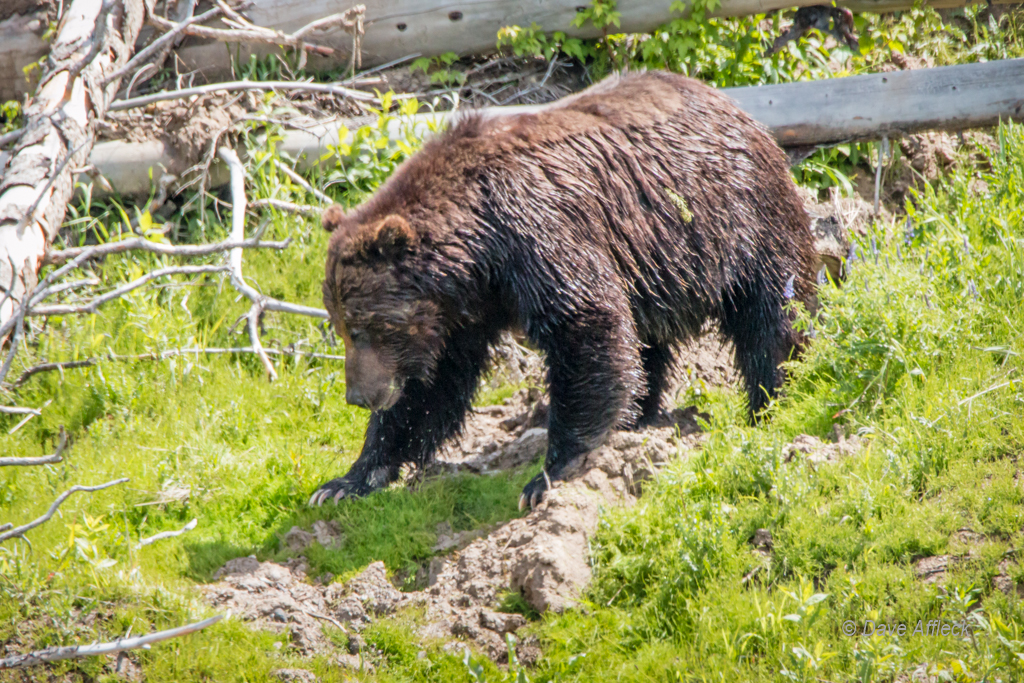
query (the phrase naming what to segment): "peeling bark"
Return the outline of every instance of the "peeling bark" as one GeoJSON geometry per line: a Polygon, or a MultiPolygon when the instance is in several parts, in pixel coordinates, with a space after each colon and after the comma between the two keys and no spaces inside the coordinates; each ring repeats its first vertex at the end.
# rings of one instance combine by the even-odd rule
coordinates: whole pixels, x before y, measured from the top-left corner
{"type": "Polygon", "coordinates": [[[25,108],[25,128],[0,176],[0,326],[8,327],[26,294],[33,288],[47,249],[60,227],[73,192],[74,171],[87,163],[94,141],[96,120],[102,117],[119,84],[117,80],[102,86],[105,77],[127,62],[144,19],[145,9],[143,0],[74,0],[65,12],[38,89],[25,108]]]}

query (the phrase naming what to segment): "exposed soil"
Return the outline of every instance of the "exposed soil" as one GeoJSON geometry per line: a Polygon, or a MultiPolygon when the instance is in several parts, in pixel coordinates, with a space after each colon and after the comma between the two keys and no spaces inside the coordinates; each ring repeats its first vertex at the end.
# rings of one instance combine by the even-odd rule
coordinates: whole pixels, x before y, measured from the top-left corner
{"type": "MultiPolygon", "coordinates": [[[[289,633],[296,650],[309,654],[332,646],[321,627],[330,623],[350,634],[350,651],[337,654],[339,664],[357,668],[373,657],[362,650],[356,635],[371,620],[405,606],[418,605],[426,610],[421,636],[455,649],[470,641],[497,661],[507,660],[505,634],[514,632],[527,623],[523,615],[498,612],[502,597],[507,591],[519,592],[532,609],[560,611],[572,605],[591,578],[587,547],[602,508],[633,505],[645,481],[672,457],[693,452],[701,441],[695,408],[667,413],[660,425],[637,432],[614,431],[606,445],[585,456],[565,482],[557,485],[536,509],[491,531],[453,532],[450,525],[440,524],[435,552],[442,553],[430,562],[425,590],[401,594],[388,579],[383,563],[375,563],[346,584],[312,584],[305,575],[308,567],[301,556],[282,565],[249,557],[229,561],[215,576],[219,581],[203,588],[209,601],[264,629],[289,633]]],[[[476,409],[460,441],[448,447],[425,473],[414,473],[411,483],[423,476],[449,476],[457,472],[485,473],[522,466],[542,456],[547,446],[547,402],[539,388],[523,388],[502,404],[476,409]]],[[[680,359],[680,383],[720,384],[736,380],[728,349],[712,334],[690,345],[680,359]]],[[[512,344],[503,354],[500,373],[520,373],[526,383],[540,384],[543,365],[535,353],[512,344]]],[[[298,553],[313,543],[329,546],[341,543],[338,530],[329,522],[317,521],[310,530],[293,528],[282,539],[287,547],[298,553]]],[[[518,641],[517,654],[526,663],[540,655],[536,644],[527,639],[518,641]]]]}

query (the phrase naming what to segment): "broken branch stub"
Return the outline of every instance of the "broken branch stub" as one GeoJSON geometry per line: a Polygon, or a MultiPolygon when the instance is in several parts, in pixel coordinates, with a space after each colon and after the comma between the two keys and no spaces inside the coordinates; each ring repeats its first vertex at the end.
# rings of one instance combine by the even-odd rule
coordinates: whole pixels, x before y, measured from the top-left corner
{"type": "Polygon", "coordinates": [[[145,13],[144,0],[74,0],[65,12],[62,25],[51,50],[49,62],[52,66],[46,71],[36,92],[25,108],[25,128],[5,166],[0,171],[0,287],[5,292],[0,308],[0,326],[18,314],[27,292],[33,289],[47,249],[61,225],[74,188],[74,170],[86,165],[95,138],[95,122],[103,116],[118,87],[118,78],[103,86],[104,76],[128,62],[145,13]]]}

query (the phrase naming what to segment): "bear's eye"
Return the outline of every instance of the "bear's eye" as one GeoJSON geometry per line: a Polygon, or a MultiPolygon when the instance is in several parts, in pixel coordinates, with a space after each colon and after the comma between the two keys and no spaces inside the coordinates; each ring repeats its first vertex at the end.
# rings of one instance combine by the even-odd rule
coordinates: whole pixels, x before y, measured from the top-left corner
{"type": "Polygon", "coordinates": [[[369,336],[365,330],[360,328],[349,329],[349,335],[353,342],[358,344],[365,343],[369,341],[369,336]]]}

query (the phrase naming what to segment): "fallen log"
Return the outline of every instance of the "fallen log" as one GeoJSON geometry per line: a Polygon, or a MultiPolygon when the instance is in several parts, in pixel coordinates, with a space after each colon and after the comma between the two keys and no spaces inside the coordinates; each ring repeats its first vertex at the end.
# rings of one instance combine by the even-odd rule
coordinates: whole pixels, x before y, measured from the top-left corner
{"type": "MultiPolygon", "coordinates": [[[[145,9],[143,0],[74,0],[64,13],[63,24],[52,46],[48,68],[35,95],[26,108],[24,132],[0,167],[0,287],[3,291],[0,307],[0,327],[12,330],[10,322],[24,312],[23,302],[36,283],[36,275],[51,242],[63,222],[67,204],[73,193],[75,171],[86,164],[93,146],[95,121],[104,115],[107,104],[117,91],[118,80],[102,86],[105,76],[127,62],[142,23],[145,9]]],[[[18,342],[13,339],[12,351],[18,342]]]]}
{"type": "MultiPolygon", "coordinates": [[[[931,129],[951,131],[996,125],[1000,120],[1024,121],[1024,58],[992,62],[858,76],[800,83],[729,89],[725,90],[745,110],[768,127],[783,147],[822,146],[854,140],[867,140],[931,129]]],[[[160,165],[175,174],[183,173],[187,164],[161,141],[134,143],[115,141],[98,144],[89,160],[122,195],[143,196],[150,192],[149,168],[157,178],[160,165]]],[[[340,122],[285,132],[277,149],[297,161],[299,170],[309,169],[337,143],[340,122]]],[[[398,138],[402,126],[413,125],[421,135],[443,120],[446,114],[423,114],[406,121],[392,120],[388,135],[398,138]]],[[[537,111],[547,105],[484,108],[481,112],[488,116],[537,111]]],[[[208,187],[224,186],[229,178],[225,167],[212,166],[208,187]]],[[[103,194],[98,184],[93,186],[93,197],[103,194]]]]}
{"type": "MultiPolygon", "coordinates": [[[[590,38],[601,36],[601,31],[590,25],[578,28],[571,25],[578,8],[590,6],[588,0],[536,0],[527,4],[518,0],[478,0],[474,2],[454,0],[378,0],[367,7],[361,49],[363,66],[373,66],[414,54],[432,56],[453,51],[464,56],[494,51],[498,29],[511,25],[530,26],[535,22],[548,31],[564,31],[568,36],[590,38]]],[[[26,89],[21,69],[46,54],[46,44],[40,39],[48,24],[38,18],[39,11],[7,16],[0,9],[0,101],[17,97],[26,89]]],[[[254,0],[252,7],[244,13],[253,24],[289,33],[321,18],[353,7],[357,2],[330,0],[254,0]]],[[[232,55],[246,62],[250,54],[265,55],[277,50],[269,45],[226,44],[190,38],[176,51],[185,71],[196,70],[211,81],[229,78],[232,55]]],[[[636,0],[619,3],[620,25],[615,32],[646,33],[682,15],[670,12],[670,0],[636,0]]],[[[712,16],[739,17],[791,8],[823,4],[823,0],[723,0],[712,16]]],[[[317,41],[335,52],[329,56],[309,55],[312,69],[335,68],[347,64],[352,52],[352,38],[345,30],[333,30],[317,41]]],[[[913,8],[913,0],[840,0],[837,4],[857,12],[885,13],[913,8]]],[[[976,0],[924,0],[925,5],[937,8],[971,5],[976,0]]],[[[1016,0],[994,0],[1006,4],[1016,0]]]]}

